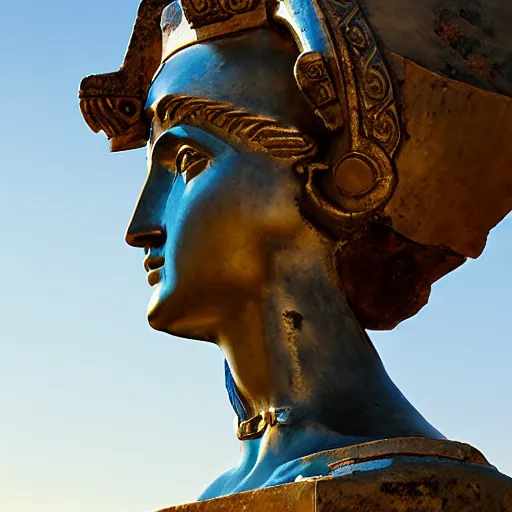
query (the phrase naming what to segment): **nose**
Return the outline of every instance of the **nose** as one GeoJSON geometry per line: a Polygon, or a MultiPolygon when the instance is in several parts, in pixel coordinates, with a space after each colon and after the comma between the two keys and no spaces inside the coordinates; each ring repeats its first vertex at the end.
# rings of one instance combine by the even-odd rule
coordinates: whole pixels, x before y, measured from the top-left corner
{"type": "Polygon", "coordinates": [[[165,242],[165,232],[156,228],[155,230],[147,230],[145,231],[141,230],[140,232],[134,233],[127,231],[125,238],[127,244],[133,247],[144,248],[157,247],[162,246],[165,242]]]}
{"type": "Polygon", "coordinates": [[[152,169],[141,192],[127,229],[125,237],[126,243],[133,247],[144,248],[157,247],[161,246],[165,243],[166,233],[163,220],[169,190],[172,185],[172,175],[168,172],[160,172],[156,169],[152,169]]]}

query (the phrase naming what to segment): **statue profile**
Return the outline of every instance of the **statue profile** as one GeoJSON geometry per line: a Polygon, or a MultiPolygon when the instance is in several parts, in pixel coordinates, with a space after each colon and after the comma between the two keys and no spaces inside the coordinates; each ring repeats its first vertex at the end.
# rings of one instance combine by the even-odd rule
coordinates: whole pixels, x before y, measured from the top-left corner
{"type": "Polygon", "coordinates": [[[474,447],[446,440],[404,397],[390,379],[365,329],[391,329],[426,305],[432,283],[483,251],[488,232],[512,210],[512,71],[497,65],[512,54],[512,36],[500,28],[512,14],[506,0],[494,0],[487,10],[454,8],[431,0],[422,0],[413,7],[403,0],[142,0],[123,66],[118,72],[84,78],[80,92],[82,114],[92,130],[106,132],[113,152],[148,146],[148,176],[126,233],[127,244],[145,250],[144,266],[153,292],[147,314],[152,328],[178,336],[216,343],[225,354],[227,392],[237,418],[243,457],[239,466],[221,476],[200,496],[203,500],[310,478],[385,470],[384,461],[400,459],[404,469],[448,465],[451,472],[478,465],[484,479],[497,480],[512,493],[512,483],[496,471],[474,447]],[[470,36],[481,43],[465,53],[461,49],[470,36]],[[431,31],[419,28],[426,15],[435,22],[431,31]]]}

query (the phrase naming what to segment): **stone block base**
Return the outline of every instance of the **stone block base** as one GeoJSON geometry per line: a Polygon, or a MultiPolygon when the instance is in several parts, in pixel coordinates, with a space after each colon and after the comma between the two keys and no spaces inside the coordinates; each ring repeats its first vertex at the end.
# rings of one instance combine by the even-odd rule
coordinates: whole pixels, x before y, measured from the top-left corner
{"type": "Polygon", "coordinates": [[[357,512],[512,512],[512,479],[500,473],[493,467],[429,457],[419,461],[417,457],[397,457],[378,461],[374,466],[340,476],[311,479],[289,484],[246,492],[212,500],[171,507],[161,512],[357,512]]]}

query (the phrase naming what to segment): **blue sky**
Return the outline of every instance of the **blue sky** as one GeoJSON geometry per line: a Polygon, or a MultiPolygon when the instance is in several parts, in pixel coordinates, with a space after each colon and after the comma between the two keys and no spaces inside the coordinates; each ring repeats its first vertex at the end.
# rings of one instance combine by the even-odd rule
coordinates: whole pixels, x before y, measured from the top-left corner
{"type": "MultiPolygon", "coordinates": [[[[83,75],[116,70],[122,60],[138,0],[28,2],[3,4],[0,22],[1,73],[0,88],[0,231],[2,238],[0,261],[0,510],[8,512],[89,512],[146,512],[194,499],[215,476],[237,462],[238,452],[231,411],[224,393],[222,357],[214,346],[169,337],[149,330],[144,316],[150,292],[142,267],[142,254],[124,244],[123,234],[146,172],[144,150],[111,155],[105,137],[93,135],[82,122],[77,103],[77,87],[83,75]]],[[[468,263],[435,286],[429,306],[392,332],[371,334],[393,379],[416,407],[449,438],[468,442],[480,449],[503,472],[512,474],[512,449],[509,438],[512,421],[510,362],[512,358],[510,329],[512,221],[510,217],[492,232],[482,258],[468,263]]]]}

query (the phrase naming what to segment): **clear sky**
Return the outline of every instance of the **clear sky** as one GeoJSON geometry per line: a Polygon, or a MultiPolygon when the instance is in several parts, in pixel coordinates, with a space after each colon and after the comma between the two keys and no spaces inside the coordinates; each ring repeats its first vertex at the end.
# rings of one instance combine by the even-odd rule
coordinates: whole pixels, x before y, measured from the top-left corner
{"type": "MultiPolygon", "coordinates": [[[[144,150],[110,155],[106,139],[89,131],[78,112],[77,87],[83,75],[116,70],[123,56],[139,0],[29,1],[3,3],[0,19],[0,146],[0,285],[0,510],[7,512],[147,512],[194,499],[214,477],[237,462],[238,450],[232,416],[224,391],[222,357],[214,346],[172,338],[150,330],[144,317],[150,292],[142,266],[142,254],[124,244],[123,233],[146,172],[144,150]]],[[[469,262],[434,286],[430,304],[418,315],[390,333],[371,333],[392,377],[412,403],[449,438],[468,442],[480,449],[503,472],[512,474],[511,329],[511,285],[512,221],[510,217],[492,232],[482,258],[469,262]]]]}

